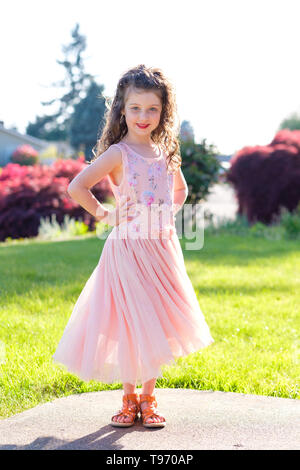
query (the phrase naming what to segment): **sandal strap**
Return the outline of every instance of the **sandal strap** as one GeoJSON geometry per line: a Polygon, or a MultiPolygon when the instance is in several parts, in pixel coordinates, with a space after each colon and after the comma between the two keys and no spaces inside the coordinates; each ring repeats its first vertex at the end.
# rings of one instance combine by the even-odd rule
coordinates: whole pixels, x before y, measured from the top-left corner
{"type": "Polygon", "coordinates": [[[127,400],[136,401],[138,404],[139,400],[139,397],[137,393],[131,393],[129,394],[124,394],[123,397],[123,401],[124,399],[127,400]]]}
{"type": "Polygon", "coordinates": [[[127,394],[122,396],[123,404],[122,409],[120,409],[117,413],[113,415],[113,417],[120,416],[120,415],[130,417],[134,419],[140,410],[139,402],[137,394],[127,394]],[[129,400],[133,401],[137,402],[130,405],[129,400]]]}
{"type": "Polygon", "coordinates": [[[154,395],[150,395],[142,394],[140,396],[140,405],[144,402],[148,402],[148,406],[143,409],[140,407],[142,418],[145,422],[148,418],[153,417],[157,417],[165,419],[164,418],[164,417],[158,413],[157,412],[157,403],[156,399],[154,395]]]}
{"type": "Polygon", "coordinates": [[[142,410],[146,412],[142,412],[142,416],[143,420],[146,420],[151,417],[151,418],[153,417],[164,418],[163,416],[151,410],[147,409],[144,409],[146,410],[142,410]]]}
{"type": "Polygon", "coordinates": [[[156,399],[155,395],[144,394],[140,394],[140,404],[144,402],[149,402],[151,404],[153,403],[156,407],[157,405],[156,399]]]}
{"type": "Polygon", "coordinates": [[[114,413],[113,417],[121,416],[133,418],[136,416],[137,412],[134,410],[129,408],[125,408],[124,406],[124,408],[120,410],[115,414],[114,413]]]}

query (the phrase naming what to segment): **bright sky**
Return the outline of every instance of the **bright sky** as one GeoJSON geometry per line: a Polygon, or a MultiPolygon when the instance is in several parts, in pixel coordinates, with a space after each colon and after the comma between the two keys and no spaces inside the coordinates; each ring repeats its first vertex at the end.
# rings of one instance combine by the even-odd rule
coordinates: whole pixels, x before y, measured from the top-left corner
{"type": "Polygon", "coordinates": [[[60,95],[48,86],[64,77],[64,68],[55,62],[63,57],[61,46],[69,43],[76,22],[80,23],[80,32],[86,36],[87,48],[84,54],[86,71],[96,76],[97,83],[105,85],[104,94],[113,95],[119,78],[126,69],[141,63],[162,68],[175,86],[180,121],[189,120],[194,129],[196,141],[205,138],[223,154],[231,154],[245,145],[264,145],[271,141],[282,120],[294,112],[300,112],[300,67],[299,54],[300,32],[299,24],[300,12],[300,0],[152,0],[148,2],[133,0],[96,1],[90,0],[42,0],[10,0],[3,4],[0,19],[1,60],[0,89],[0,118],[6,127],[16,126],[23,133],[29,120],[33,121],[36,115],[49,111],[39,103],[60,95]]]}

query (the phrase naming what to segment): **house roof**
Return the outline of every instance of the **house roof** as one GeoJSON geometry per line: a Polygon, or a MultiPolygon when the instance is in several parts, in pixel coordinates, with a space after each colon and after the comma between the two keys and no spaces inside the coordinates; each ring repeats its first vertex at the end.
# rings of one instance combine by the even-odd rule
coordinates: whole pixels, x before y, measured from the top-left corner
{"type": "Polygon", "coordinates": [[[0,125],[0,133],[13,136],[13,137],[22,138],[20,139],[25,140],[29,143],[30,143],[42,146],[49,145],[49,142],[45,140],[39,139],[35,137],[26,134],[22,134],[17,131],[12,129],[8,129],[3,126],[0,125]]]}

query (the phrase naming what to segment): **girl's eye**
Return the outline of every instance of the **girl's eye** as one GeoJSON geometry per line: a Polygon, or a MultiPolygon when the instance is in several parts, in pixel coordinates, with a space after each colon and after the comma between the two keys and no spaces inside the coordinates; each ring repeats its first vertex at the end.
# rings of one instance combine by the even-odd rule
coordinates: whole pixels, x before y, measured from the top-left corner
{"type": "MultiPolygon", "coordinates": [[[[130,108],[134,110],[138,109],[138,107],[132,107],[134,108],[130,108]]],[[[156,108],[150,108],[151,110],[156,111],[156,108]]]]}

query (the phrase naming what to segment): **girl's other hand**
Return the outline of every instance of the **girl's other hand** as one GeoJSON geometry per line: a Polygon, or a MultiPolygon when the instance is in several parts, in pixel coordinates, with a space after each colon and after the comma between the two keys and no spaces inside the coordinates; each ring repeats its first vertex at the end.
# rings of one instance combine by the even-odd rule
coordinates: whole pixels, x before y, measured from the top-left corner
{"type": "Polygon", "coordinates": [[[129,221],[133,220],[136,216],[137,215],[131,216],[128,213],[129,209],[135,204],[133,201],[130,201],[130,196],[122,196],[120,200],[120,202],[114,210],[108,211],[108,213],[102,220],[103,222],[108,224],[112,226],[117,226],[121,224],[121,223],[125,221],[129,221]]]}

